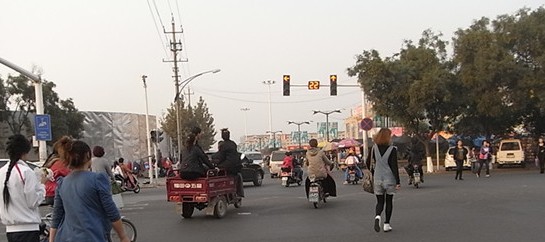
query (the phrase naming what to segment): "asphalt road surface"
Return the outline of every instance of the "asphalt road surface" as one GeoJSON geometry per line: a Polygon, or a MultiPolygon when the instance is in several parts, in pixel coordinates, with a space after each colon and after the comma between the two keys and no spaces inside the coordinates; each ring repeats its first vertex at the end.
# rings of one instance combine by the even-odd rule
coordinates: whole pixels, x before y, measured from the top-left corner
{"type": "MultiPolygon", "coordinates": [[[[140,194],[128,193],[123,194],[125,205],[121,213],[133,221],[138,231],[138,241],[146,242],[215,241],[421,241],[545,241],[545,176],[534,170],[514,168],[512,169],[492,170],[490,178],[478,178],[468,171],[464,171],[464,181],[454,180],[454,172],[435,174],[426,174],[424,184],[418,189],[406,184],[407,176],[402,174],[402,188],[394,197],[394,210],[391,224],[393,231],[386,233],[373,231],[375,196],[364,192],[360,185],[343,185],[340,172],[334,170],[338,191],[338,197],[329,199],[326,205],[316,209],[305,199],[304,186],[281,187],[279,179],[264,178],[263,187],[245,186],[246,197],[238,210],[230,205],[226,216],[222,219],[206,216],[203,211],[196,210],[192,219],[183,219],[176,213],[175,204],[166,202],[165,186],[143,189],[140,194]]],[[[6,228],[1,227],[0,241],[6,241],[4,232],[6,228]]]]}

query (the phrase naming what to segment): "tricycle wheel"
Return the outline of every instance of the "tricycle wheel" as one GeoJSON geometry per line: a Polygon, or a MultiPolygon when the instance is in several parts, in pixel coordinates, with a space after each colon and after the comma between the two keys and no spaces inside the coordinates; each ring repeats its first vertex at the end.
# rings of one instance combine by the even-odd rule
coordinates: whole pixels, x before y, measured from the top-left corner
{"type": "Polygon", "coordinates": [[[314,202],[313,204],[315,209],[319,208],[318,207],[318,202],[314,202]]]}
{"type": "Polygon", "coordinates": [[[216,204],[214,208],[214,216],[217,218],[221,218],[225,216],[227,209],[227,204],[225,200],[226,199],[222,197],[221,199],[220,197],[216,204]]]}
{"type": "Polygon", "coordinates": [[[185,218],[191,218],[194,211],[194,206],[192,204],[186,203],[182,203],[182,217],[185,218]]]}

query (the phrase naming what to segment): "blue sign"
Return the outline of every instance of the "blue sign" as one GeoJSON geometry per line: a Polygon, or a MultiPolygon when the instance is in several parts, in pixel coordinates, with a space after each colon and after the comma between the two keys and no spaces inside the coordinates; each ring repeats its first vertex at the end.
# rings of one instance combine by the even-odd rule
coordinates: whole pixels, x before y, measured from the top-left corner
{"type": "Polygon", "coordinates": [[[50,115],[36,115],[35,118],[35,132],[36,140],[45,141],[52,141],[51,122],[50,115]]]}

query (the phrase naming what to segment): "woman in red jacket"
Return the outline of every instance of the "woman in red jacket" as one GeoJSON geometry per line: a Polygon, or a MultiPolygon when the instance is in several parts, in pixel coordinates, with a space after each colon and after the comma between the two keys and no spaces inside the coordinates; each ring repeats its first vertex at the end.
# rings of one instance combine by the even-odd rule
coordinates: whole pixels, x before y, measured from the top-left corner
{"type": "Polygon", "coordinates": [[[57,186],[57,182],[58,178],[67,176],[70,172],[70,169],[62,161],[58,152],[59,148],[61,145],[60,143],[56,142],[53,147],[53,152],[48,158],[43,166],[52,170],[53,174],[53,179],[46,182],[45,185],[46,190],[45,201],[46,204],[53,205],[54,201],[55,191],[57,186]]]}

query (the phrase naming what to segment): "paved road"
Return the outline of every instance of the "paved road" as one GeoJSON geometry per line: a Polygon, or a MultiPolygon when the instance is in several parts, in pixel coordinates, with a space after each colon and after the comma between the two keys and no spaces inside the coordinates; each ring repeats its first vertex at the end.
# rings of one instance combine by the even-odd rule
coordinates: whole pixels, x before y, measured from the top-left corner
{"type": "MultiPolygon", "coordinates": [[[[493,170],[492,178],[478,178],[466,171],[464,181],[454,181],[454,172],[426,175],[424,185],[419,189],[403,184],[402,188],[394,198],[394,212],[391,224],[394,230],[389,233],[376,233],[373,228],[375,197],[362,191],[361,186],[340,184],[340,173],[335,172],[339,197],[332,199],[322,208],[315,209],[305,200],[303,187],[280,187],[279,180],[266,178],[262,187],[247,186],[242,208],[236,209],[230,205],[227,216],[221,219],[205,216],[203,211],[195,211],[193,219],[183,219],[176,213],[174,204],[165,202],[165,187],[143,189],[140,194],[124,194],[125,207],[121,212],[135,223],[138,229],[138,241],[148,242],[157,241],[312,241],[359,241],[363,240],[380,241],[544,241],[545,211],[545,175],[540,175],[534,170],[512,169],[508,170],[493,170]]],[[[1,234],[0,241],[5,241],[5,235],[1,234]]],[[[406,181],[406,175],[401,180],[406,181]]]]}

